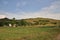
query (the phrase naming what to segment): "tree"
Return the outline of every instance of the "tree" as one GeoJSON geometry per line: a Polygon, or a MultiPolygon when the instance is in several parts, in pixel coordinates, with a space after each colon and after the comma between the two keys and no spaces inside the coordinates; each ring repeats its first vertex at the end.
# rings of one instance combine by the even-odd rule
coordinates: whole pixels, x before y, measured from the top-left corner
{"type": "Polygon", "coordinates": [[[4,26],[4,23],[2,22],[0,22],[0,26],[4,26]]]}
{"type": "Polygon", "coordinates": [[[16,27],[16,21],[14,17],[12,20],[12,26],[15,27],[16,27]]]}
{"type": "Polygon", "coordinates": [[[26,21],[22,19],[21,21],[20,19],[20,25],[22,26],[26,26],[27,24],[27,22],[26,21]]]}

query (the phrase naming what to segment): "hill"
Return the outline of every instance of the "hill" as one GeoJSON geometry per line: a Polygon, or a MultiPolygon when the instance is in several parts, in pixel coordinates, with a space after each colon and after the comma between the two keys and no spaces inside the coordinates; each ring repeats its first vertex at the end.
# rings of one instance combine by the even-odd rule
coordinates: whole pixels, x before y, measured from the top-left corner
{"type": "Polygon", "coordinates": [[[60,20],[53,19],[47,18],[31,18],[29,19],[25,19],[25,21],[26,21],[38,26],[58,26],[56,25],[60,26],[59,23],[60,25],[60,20]]]}
{"type": "Polygon", "coordinates": [[[47,18],[34,18],[24,19],[16,20],[15,18],[11,19],[5,18],[4,19],[0,19],[0,26],[5,26],[3,25],[8,26],[9,24],[13,24],[11,25],[16,24],[18,26],[39,26],[37,27],[41,26],[39,27],[44,26],[60,26],[59,23],[60,25],[60,20],[53,19],[47,18]]]}

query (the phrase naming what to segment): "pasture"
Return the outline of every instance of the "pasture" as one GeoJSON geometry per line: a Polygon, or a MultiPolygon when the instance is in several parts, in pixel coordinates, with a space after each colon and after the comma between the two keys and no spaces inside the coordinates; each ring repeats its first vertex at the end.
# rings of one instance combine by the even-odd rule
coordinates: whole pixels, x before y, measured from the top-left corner
{"type": "Polygon", "coordinates": [[[14,27],[16,28],[12,27],[0,27],[0,40],[59,40],[59,38],[60,36],[57,35],[60,35],[60,29],[60,28],[45,28],[33,27],[14,27]]]}

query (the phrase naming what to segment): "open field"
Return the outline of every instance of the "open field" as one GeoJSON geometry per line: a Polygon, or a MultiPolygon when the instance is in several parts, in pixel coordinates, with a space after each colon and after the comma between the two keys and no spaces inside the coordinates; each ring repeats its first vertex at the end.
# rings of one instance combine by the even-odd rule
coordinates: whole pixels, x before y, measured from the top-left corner
{"type": "Polygon", "coordinates": [[[14,27],[16,28],[12,27],[0,27],[0,40],[60,40],[59,36],[60,38],[60,28],[44,28],[32,27],[14,27]]]}

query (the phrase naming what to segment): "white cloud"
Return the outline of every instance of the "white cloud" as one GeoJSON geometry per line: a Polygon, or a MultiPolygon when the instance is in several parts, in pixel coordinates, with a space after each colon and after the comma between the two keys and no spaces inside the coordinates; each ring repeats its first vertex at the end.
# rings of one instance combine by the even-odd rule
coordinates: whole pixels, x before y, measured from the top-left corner
{"type": "Polygon", "coordinates": [[[43,8],[39,11],[37,12],[31,13],[27,12],[29,13],[25,12],[21,12],[13,13],[4,12],[8,18],[13,18],[14,17],[18,19],[25,18],[33,18],[38,17],[51,18],[56,19],[60,19],[60,12],[56,12],[58,9],[60,10],[60,1],[57,1],[53,2],[50,6],[43,8]],[[55,11],[55,10],[56,10],[56,11],[55,11]]]}
{"type": "Polygon", "coordinates": [[[7,17],[4,15],[0,15],[0,19],[3,18],[7,17]]]}
{"type": "Polygon", "coordinates": [[[27,13],[23,14],[26,15],[22,17],[26,18],[30,18],[35,17],[40,17],[51,18],[56,19],[60,19],[60,12],[56,12],[60,10],[60,1],[57,1],[53,2],[50,6],[40,9],[42,10],[34,13],[27,13]],[[55,12],[55,10],[56,10],[56,11],[55,12]]]}
{"type": "Polygon", "coordinates": [[[40,17],[51,18],[56,19],[60,19],[60,13],[59,12],[54,12],[55,9],[57,11],[59,9],[60,11],[59,7],[60,9],[60,1],[56,1],[54,2],[49,6],[41,9],[40,11],[32,13],[22,13],[25,14],[21,17],[26,18],[30,18],[34,17],[32,18],[36,17],[40,17]],[[57,9],[57,8],[58,8],[58,9],[57,9]]]}
{"type": "Polygon", "coordinates": [[[56,1],[56,2],[52,3],[52,5],[50,5],[50,6],[42,9],[38,14],[40,13],[40,15],[42,15],[42,17],[47,17],[48,18],[60,19],[60,13],[59,12],[54,12],[55,9],[57,11],[59,9],[60,10],[60,1],[56,1]],[[57,9],[57,8],[59,8],[57,9]]]}

